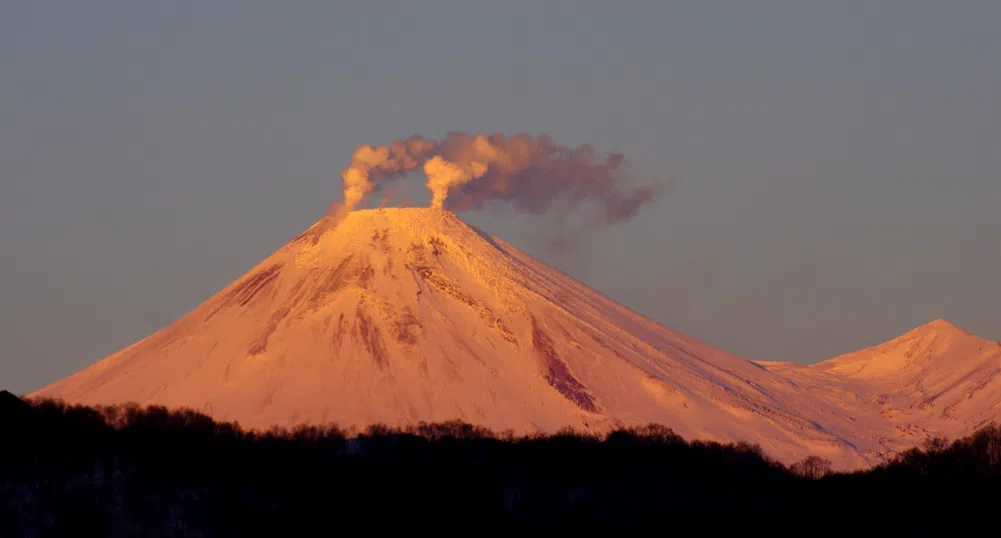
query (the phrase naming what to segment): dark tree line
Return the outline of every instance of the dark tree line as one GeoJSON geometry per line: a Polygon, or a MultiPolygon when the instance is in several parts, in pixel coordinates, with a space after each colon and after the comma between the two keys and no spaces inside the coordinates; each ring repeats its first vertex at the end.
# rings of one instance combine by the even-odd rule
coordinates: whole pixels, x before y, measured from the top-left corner
{"type": "Polygon", "coordinates": [[[873,470],[849,474],[830,473],[830,462],[813,457],[788,467],[766,457],[757,446],[684,440],[662,426],[625,429],[600,437],[567,430],[551,436],[512,436],[457,422],[419,425],[402,430],[377,425],[351,438],[336,427],[309,427],[253,433],[189,410],[129,406],[93,408],[46,401],[27,403],[0,392],[0,422],[5,432],[0,443],[0,536],[324,536],[352,532],[378,533],[400,529],[412,532],[493,534],[513,530],[591,533],[614,530],[654,530],[662,533],[778,530],[818,534],[929,533],[942,526],[952,530],[990,516],[1001,497],[1001,430],[992,424],[954,443],[934,439],[873,470]]]}

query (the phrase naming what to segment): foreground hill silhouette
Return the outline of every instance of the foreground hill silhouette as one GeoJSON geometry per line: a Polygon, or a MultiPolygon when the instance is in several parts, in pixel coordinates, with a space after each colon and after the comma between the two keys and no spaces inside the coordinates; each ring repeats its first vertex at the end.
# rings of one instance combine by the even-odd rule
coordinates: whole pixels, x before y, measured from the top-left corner
{"type": "Polygon", "coordinates": [[[1001,429],[991,425],[953,444],[937,439],[864,473],[830,474],[825,461],[815,457],[788,467],[767,458],[754,445],[687,442],[666,428],[654,426],[617,430],[603,437],[569,431],[550,436],[498,434],[464,423],[423,424],[406,430],[375,426],[355,437],[333,428],[303,427],[258,434],[192,411],[136,406],[94,408],[37,400],[29,409],[6,398],[0,404],[0,417],[8,418],[10,410],[29,419],[8,423],[0,452],[0,536],[184,536],[333,535],[344,532],[380,533],[391,530],[441,534],[528,529],[535,531],[590,532],[626,529],[685,532],[780,530],[826,535],[886,532],[927,534],[938,528],[954,531],[979,522],[996,506],[1001,479],[1001,429]]]}

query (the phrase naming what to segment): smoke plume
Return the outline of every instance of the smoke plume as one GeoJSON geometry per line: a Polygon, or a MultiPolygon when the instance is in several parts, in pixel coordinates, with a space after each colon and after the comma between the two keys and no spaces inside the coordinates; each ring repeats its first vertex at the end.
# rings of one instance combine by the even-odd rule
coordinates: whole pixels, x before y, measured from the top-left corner
{"type": "Polygon", "coordinates": [[[408,139],[395,141],[389,146],[374,147],[369,145],[360,146],[352,153],[351,165],[341,173],[344,186],[344,206],[347,211],[353,210],[376,186],[377,182],[393,178],[420,167],[422,163],[434,154],[436,146],[434,142],[415,135],[408,139]]]}
{"type": "Polygon", "coordinates": [[[471,180],[482,176],[488,169],[487,165],[479,161],[470,161],[458,164],[443,159],[440,155],[436,155],[424,164],[424,171],[428,179],[426,184],[432,194],[431,207],[438,209],[442,209],[448,193],[451,188],[463,185],[471,180]]]}
{"type": "Polygon", "coordinates": [[[620,152],[600,155],[588,144],[573,148],[555,144],[549,136],[521,134],[508,137],[501,134],[473,134],[454,132],[437,141],[415,136],[383,147],[361,146],[353,152],[351,165],[342,173],[345,207],[350,211],[383,181],[422,167],[427,178],[426,185],[431,193],[431,206],[456,211],[484,208],[492,204],[507,203],[519,211],[535,215],[574,210],[592,203],[600,212],[591,222],[608,225],[632,218],[642,206],[656,198],[663,189],[662,185],[630,187],[625,176],[626,160],[620,152]]]}

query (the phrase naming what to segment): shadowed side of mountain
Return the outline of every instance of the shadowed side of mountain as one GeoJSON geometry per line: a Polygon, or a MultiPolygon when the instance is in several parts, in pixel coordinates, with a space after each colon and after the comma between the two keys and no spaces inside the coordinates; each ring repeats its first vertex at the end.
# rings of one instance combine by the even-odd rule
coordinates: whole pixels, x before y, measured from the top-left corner
{"type": "Polygon", "coordinates": [[[10,392],[5,390],[0,390],[0,424],[10,432],[10,428],[17,428],[22,426],[35,418],[34,408],[27,402],[10,392]]]}

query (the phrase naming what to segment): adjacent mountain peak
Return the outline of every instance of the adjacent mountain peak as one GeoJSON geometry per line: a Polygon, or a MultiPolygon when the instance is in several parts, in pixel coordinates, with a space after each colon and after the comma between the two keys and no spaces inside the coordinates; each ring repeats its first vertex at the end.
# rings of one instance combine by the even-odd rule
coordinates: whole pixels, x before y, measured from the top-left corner
{"type": "Polygon", "coordinates": [[[796,365],[784,363],[761,363],[765,368],[780,375],[827,403],[832,412],[849,416],[858,429],[856,438],[863,446],[867,439],[878,439],[884,457],[916,446],[929,437],[955,438],[968,435],[985,424],[997,420],[1001,409],[1001,342],[992,342],[972,334],[943,319],[936,319],[876,346],[811,365],[796,365]]]}
{"type": "Polygon", "coordinates": [[[911,336],[935,335],[940,337],[957,338],[977,337],[971,333],[942,318],[939,318],[919,326],[901,336],[901,338],[911,336]]]}
{"type": "Polygon", "coordinates": [[[932,367],[953,366],[977,359],[984,351],[993,352],[995,347],[990,342],[940,318],[917,327],[897,337],[870,348],[847,354],[819,363],[814,367],[840,374],[862,378],[907,377],[918,375],[932,367]]]}
{"type": "Polygon", "coordinates": [[[903,345],[907,346],[916,345],[934,354],[941,354],[951,350],[980,347],[988,341],[955,325],[947,320],[940,318],[914,328],[898,337],[881,344],[878,348],[897,348],[903,345]]]}

